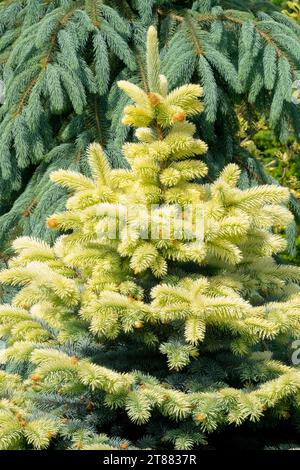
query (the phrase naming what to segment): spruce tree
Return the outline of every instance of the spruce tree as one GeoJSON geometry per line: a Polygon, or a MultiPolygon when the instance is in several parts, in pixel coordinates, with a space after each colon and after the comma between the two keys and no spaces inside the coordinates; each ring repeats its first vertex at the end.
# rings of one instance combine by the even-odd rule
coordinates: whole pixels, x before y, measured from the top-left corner
{"type": "Polygon", "coordinates": [[[136,142],[125,142],[122,152],[131,168],[112,169],[100,143],[90,145],[88,155],[91,178],[70,170],[61,169],[51,173],[51,181],[71,191],[64,211],[55,213],[46,220],[51,230],[64,232],[52,246],[35,238],[23,237],[16,239],[13,245],[16,255],[0,274],[0,282],[19,287],[12,303],[0,306],[1,335],[7,342],[0,359],[5,368],[0,373],[0,445],[2,449],[51,448],[103,449],[162,448],[190,449],[204,447],[214,433],[247,423],[254,426],[273,427],[280,421],[299,417],[300,371],[291,364],[292,338],[300,334],[300,268],[276,264],[273,255],[282,251],[286,244],[284,237],[276,234],[275,227],[290,224],[292,215],[286,206],[289,194],[287,189],[274,185],[262,185],[242,190],[237,187],[242,172],[236,164],[227,164],[214,183],[204,183],[208,169],[203,160],[208,145],[196,136],[196,125],[190,120],[203,110],[203,90],[199,85],[189,84],[169,90],[167,78],[159,72],[159,59],[156,30],[152,26],[148,33],[148,47],[146,76],[148,93],[132,82],[120,80],[118,86],[133,102],[124,108],[123,124],[135,129],[136,142]],[[181,232],[182,210],[187,206],[192,216],[186,219],[186,230],[181,232]],[[204,214],[202,238],[197,224],[199,207],[204,214]],[[160,236],[169,223],[171,227],[169,237],[160,236]],[[127,207],[133,212],[124,220],[123,213],[127,207]],[[146,236],[146,228],[158,236],[146,236]]]}
{"type": "MultiPolygon", "coordinates": [[[[53,241],[53,233],[45,229],[43,218],[54,210],[61,210],[65,204],[66,192],[53,185],[48,178],[50,172],[61,167],[90,176],[86,158],[86,148],[93,140],[103,145],[112,167],[123,167],[127,165],[119,150],[123,143],[133,138],[130,127],[120,125],[122,111],[129,99],[117,86],[118,80],[129,80],[148,92],[145,76],[145,37],[148,26],[152,24],[158,27],[163,71],[172,88],[190,82],[203,86],[205,110],[200,119],[195,115],[196,134],[210,145],[205,159],[209,169],[208,182],[213,180],[220,169],[228,162],[237,162],[242,170],[241,187],[272,182],[252,155],[240,146],[238,131],[238,113],[242,112],[251,123],[253,112],[264,115],[281,139],[285,139],[290,126],[299,134],[299,114],[296,106],[290,102],[292,81],[296,78],[300,59],[299,26],[281,14],[270,3],[245,0],[172,1],[168,0],[55,0],[51,1],[31,0],[5,0],[0,3],[0,78],[5,84],[5,100],[0,109],[0,239],[3,247],[11,237],[24,234],[42,237],[48,242],[53,241]]],[[[292,209],[298,218],[300,212],[294,199],[291,199],[292,209]]]]}

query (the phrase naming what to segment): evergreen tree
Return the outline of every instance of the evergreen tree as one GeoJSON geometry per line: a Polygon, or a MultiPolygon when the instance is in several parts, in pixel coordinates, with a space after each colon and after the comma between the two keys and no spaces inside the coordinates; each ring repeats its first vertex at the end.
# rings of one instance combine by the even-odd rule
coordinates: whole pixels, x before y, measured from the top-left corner
{"type": "Polygon", "coordinates": [[[51,181],[71,191],[65,211],[53,214],[46,222],[51,229],[65,232],[52,246],[30,237],[17,238],[13,245],[16,255],[0,275],[1,282],[19,287],[12,303],[0,306],[1,335],[8,343],[0,358],[5,367],[0,374],[0,445],[2,449],[46,448],[110,449],[115,448],[166,448],[187,449],[204,446],[212,433],[247,423],[274,427],[278,421],[299,417],[300,370],[284,359],[282,351],[291,352],[292,338],[300,335],[300,269],[294,266],[277,265],[272,256],[285,248],[285,239],[273,232],[275,227],[290,224],[292,216],[287,208],[288,190],[276,185],[262,185],[243,190],[237,187],[241,172],[236,164],[227,165],[214,183],[204,183],[208,168],[201,158],[207,150],[206,144],[195,136],[196,126],[190,120],[204,108],[199,99],[204,92],[199,85],[189,84],[169,91],[166,76],[160,75],[156,30],[152,27],[148,31],[147,78],[148,93],[133,83],[121,79],[117,86],[134,101],[124,109],[123,124],[135,128],[136,143],[124,143],[123,154],[132,169],[112,169],[101,146],[97,142],[89,147],[88,156],[91,178],[64,168],[51,173],[51,181]],[[204,238],[199,237],[197,212],[200,208],[204,214],[204,238]],[[186,230],[181,231],[182,208],[190,208],[192,217],[186,218],[186,230]],[[123,213],[127,207],[134,212],[124,220],[123,213]],[[168,237],[160,236],[170,224],[172,228],[168,237]],[[145,236],[147,227],[157,236],[145,236]]]}
{"type": "MultiPolygon", "coordinates": [[[[5,100],[0,110],[0,236],[2,245],[11,237],[22,234],[42,237],[49,242],[54,240],[50,230],[45,231],[43,217],[63,208],[67,193],[49,182],[49,172],[62,167],[90,176],[85,154],[89,143],[96,141],[103,146],[113,168],[127,165],[120,152],[122,144],[133,137],[129,126],[120,126],[120,120],[123,108],[129,99],[117,87],[117,80],[129,80],[148,92],[145,76],[145,39],[147,26],[155,24],[159,32],[162,69],[172,88],[189,82],[201,84],[204,90],[205,111],[200,120],[195,116],[196,134],[208,143],[209,149],[206,159],[209,169],[208,181],[212,181],[226,163],[235,161],[242,168],[241,187],[272,182],[252,155],[239,145],[237,111],[242,111],[250,122],[253,110],[264,115],[281,139],[285,139],[290,125],[299,133],[299,114],[296,106],[290,102],[292,80],[296,78],[300,59],[299,26],[281,14],[268,2],[233,0],[178,1],[174,0],[55,0],[51,1],[31,0],[3,0],[0,5],[0,77],[5,83],[5,100]]],[[[295,201],[291,199],[292,209],[298,218],[300,212],[295,201]]]]}

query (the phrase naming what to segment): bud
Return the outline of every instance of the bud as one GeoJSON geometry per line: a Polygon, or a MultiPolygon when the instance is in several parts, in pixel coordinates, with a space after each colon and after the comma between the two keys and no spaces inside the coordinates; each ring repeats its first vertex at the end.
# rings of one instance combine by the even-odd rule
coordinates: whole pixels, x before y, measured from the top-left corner
{"type": "Polygon", "coordinates": [[[58,223],[56,219],[54,218],[50,218],[47,220],[47,224],[49,228],[54,229],[58,227],[58,223]]]}
{"type": "Polygon", "coordinates": [[[204,413],[199,413],[195,416],[195,420],[198,422],[203,422],[205,420],[206,416],[204,413]]]}
{"type": "Polygon", "coordinates": [[[143,322],[142,322],[138,320],[136,321],[135,321],[134,325],[136,329],[140,329],[144,327],[144,326],[143,322]]]}
{"type": "Polygon", "coordinates": [[[23,419],[23,416],[21,412],[17,412],[15,416],[16,416],[16,417],[19,421],[23,419]]]}
{"type": "Polygon", "coordinates": [[[172,119],[173,123],[179,122],[183,122],[186,118],[186,113],[182,112],[179,112],[175,114],[172,119]]]}
{"type": "Polygon", "coordinates": [[[34,374],[31,376],[31,380],[35,381],[36,382],[40,381],[41,380],[41,376],[38,374],[34,374]]]}
{"type": "Polygon", "coordinates": [[[129,446],[128,445],[126,442],[121,442],[119,447],[121,448],[119,449],[127,450],[129,446]]]}
{"type": "Polygon", "coordinates": [[[150,100],[151,105],[155,106],[159,104],[160,104],[160,100],[158,96],[154,93],[149,93],[148,96],[149,102],[150,100]]]}
{"type": "Polygon", "coordinates": [[[76,365],[78,362],[78,360],[76,356],[73,356],[70,358],[71,364],[76,365]]]}

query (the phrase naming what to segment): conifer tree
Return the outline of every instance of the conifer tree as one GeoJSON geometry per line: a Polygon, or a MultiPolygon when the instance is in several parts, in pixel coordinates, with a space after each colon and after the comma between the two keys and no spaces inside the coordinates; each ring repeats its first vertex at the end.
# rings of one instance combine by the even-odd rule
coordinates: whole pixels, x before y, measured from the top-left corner
{"type": "Polygon", "coordinates": [[[147,78],[148,93],[132,82],[118,80],[118,86],[133,102],[124,109],[123,124],[134,128],[137,142],[124,143],[123,154],[131,168],[112,169],[100,143],[90,145],[88,155],[91,178],[70,170],[61,169],[51,173],[51,181],[71,191],[64,211],[55,213],[46,221],[52,230],[65,232],[52,246],[35,238],[23,237],[16,239],[13,245],[16,255],[0,274],[0,281],[19,288],[12,302],[0,306],[0,331],[7,344],[1,355],[1,363],[6,366],[0,373],[0,445],[2,449],[50,448],[99,449],[160,448],[190,449],[205,446],[214,433],[247,423],[266,427],[299,415],[300,372],[281,351],[291,352],[292,339],[300,334],[300,269],[294,266],[277,265],[272,256],[285,248],[286,240],[274,232],[275,227],[289,224],[293,216],[287,208],[288,190],[280,186],[264,185],[242,190],[237,187],[241,172],[236,163],[227,165],[214,183],[204,183],[208,169],[203,160],[208,146],[195,135],[196,128],[191,119],[203,110],[203,90],[199,85],[189,84],[169,90],[167,78],[159,72],[159,57],[156,31],[152,26],[148,31],[147,78]],[[186,219],[186,230],[181,231],[182,208],[190,207],[192,217],[186,219]],[[203,215],[204,237],[199,236],[196,214],[199,207],[203,215]],[[169,237],[160,236],[171,222],[169,237]],[[132,210],[129,217],[122,217],[126,207],[132,210]],[[151,236],[144,235],[147,228],[151,230],[151,236]]]}
{"type": "MultiPolygon", "coordinates": [[[[64,207],[67,192],[53,185],[48,178],[50,172],[61,167],[90,176],[85,154],[87,146],[94,140],[102,145],[113,167],[123,167],[127,165],[120,152],[121,145],[133,137],[129,126],[121,126],[120,121],[123,108],[130,99],[118,89],[118,80],[129,80],[147,92],[147,82],[145,78],[145,39],[147,27],[152,24],[158,27],[163,71],[172,87],[190,82],[201,85],[204,90],[205,111],[201,119],[195,118],[197,136],[208,142],[209,150],[205,158],[209,169],[208,181],[213,180],[217,173],[227,163],[236,161],[242,169],[241,187],[272,182],[252,155],[241,147],[239,142],[237,113],[242,111],[250,122],[253,110],[264,115],[281,139],[285,138],[290,127],[299,133],[299,114],[296,106],[290,102],[292,81],[296,79],[300,61],[299,26],[279,13],[269,2],[238,0],[173,1],[167,0],[55,0],[51,1],[31,0],[3,0],[0,4],[0,78],[5,84],[5,100],[0,109],[0,239],[3,246],[9,238],[18,235],[33,235],[53,242],[53,232],[44,230],[43,217],[64,207]]],[[[298,218],[300,213],[295,201],[291,199],[292,209],[298,218]]]]}

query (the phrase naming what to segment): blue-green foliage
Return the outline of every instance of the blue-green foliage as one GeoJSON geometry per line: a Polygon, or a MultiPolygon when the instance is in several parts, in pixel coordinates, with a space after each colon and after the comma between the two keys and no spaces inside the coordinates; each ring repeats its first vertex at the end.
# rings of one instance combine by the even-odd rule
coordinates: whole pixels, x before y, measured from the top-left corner
{"type": "MultiPolygon", "coordinates": [[[[44,226],[44,216],[63,206],[65,194],[49,184],[48,173],[57,168],[75,168],[86,173],[85,148],[93,140],[101,142],[114,166],[125,165],[119,150],[125,139],[130,139],[129,129],[120,125],[121,114],[127,99],[116,87],[116,80],[128,79],[147,88],[145,77],[145,33],[150,24],[157,25],[160,38],[162,68],[172,87],[191,81],[201,83],[204,88],[205,113],[196,121],[199,134],[209,145],[208,160],[212,178],[225,163],[238,158],[249,181],[267,181],[266,175],[252,157],[242,158],[237,135],[237,109],[242,107],[251,115],[252,109],[265,116],[276,133],[284,140],[291,125],[299,135],[300,119],[291,100],[291,85],[300,62],[300,27],[277,11],[268,2],[205,0],[201,1],[183,0],[54,0],[50,2],[37,0],[5,0],[0,3],[0,79],[4,80],[6,89],[5,101],[0,111],[0,239],[2,244],[18,232],[51,239],[51,235],[44,226]]],[[[153,76],[153,88],[157,87],[158,76],[153,76]]]]}

